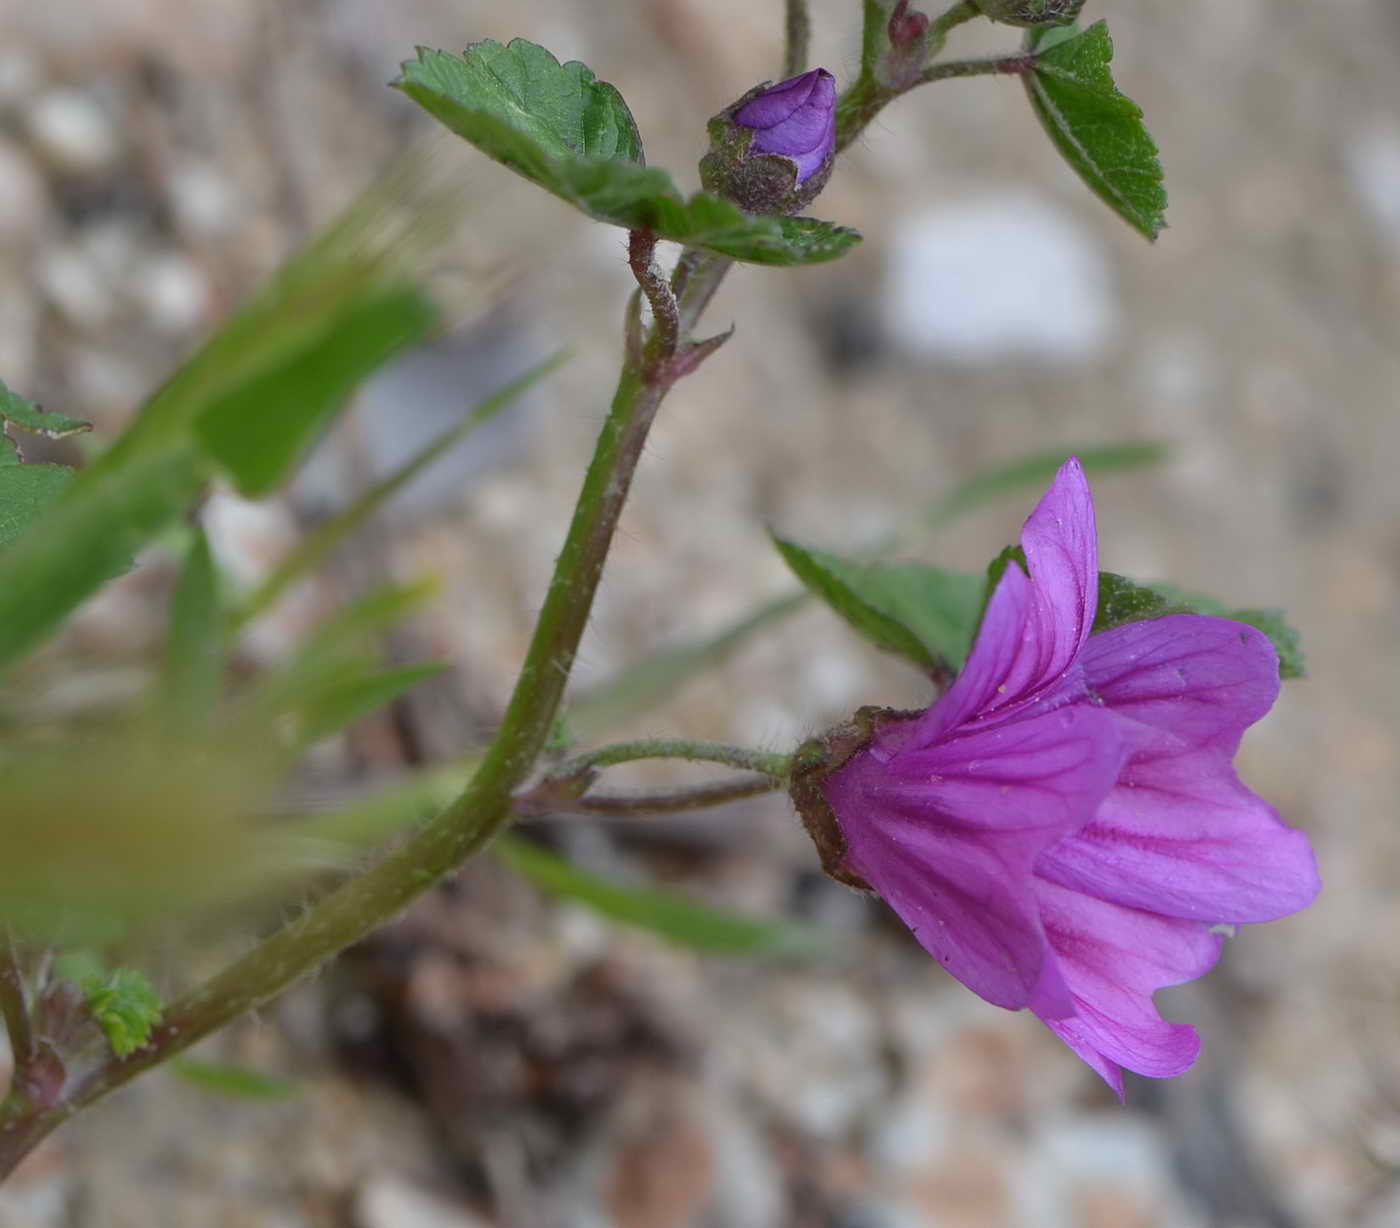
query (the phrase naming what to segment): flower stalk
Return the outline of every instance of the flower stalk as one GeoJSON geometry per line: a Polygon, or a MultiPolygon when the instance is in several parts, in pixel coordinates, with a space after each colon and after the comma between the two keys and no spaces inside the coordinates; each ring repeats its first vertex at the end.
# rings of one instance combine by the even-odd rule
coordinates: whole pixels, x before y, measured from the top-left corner
{"type": "MultiPolygon", "coordinates": [[[[464,792],[417,834],[363,874],[344,883],[223,972],[169,1005],[147,1044],[126,1058],[113,1057],[74,1083],[59,1103],[5,1122],[0,1137],[0,1180],[41,1140],[71,1115],[275,996],[378,927],[485,846],[514,815],[513,795],[535,766],[553,727],[609,550],[651,423],[670,386],[716,348],[722,339],[682,344],[680,315],[651,259],[655,239],[644,234],[630,236],[629,261],[656,317],[640,356],[626,355],[608,416],[604,422],[517,682],[499,730],[464,792]]],[[[17,1009],[13,989],[0,990],[7,1026],[17,1009]]]]}

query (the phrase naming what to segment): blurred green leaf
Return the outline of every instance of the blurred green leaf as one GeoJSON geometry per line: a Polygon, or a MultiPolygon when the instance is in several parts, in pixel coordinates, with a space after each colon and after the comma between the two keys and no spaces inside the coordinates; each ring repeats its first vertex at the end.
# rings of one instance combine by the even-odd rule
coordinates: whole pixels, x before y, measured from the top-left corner
{"type": "MultiPolygon", "coordinates": [[[[420,674],[391,671],[381,674],[377,655],[378,639],[437,592],[437,583],[426,578],[412,585],[384,585],[360,596],[311,631],[292,658],[281,669],[267,672],[232,705],[227,728],[241,731],[245,739],[282,717],[290,716],[297,731],[296,745],[334,731],[338,719],[352,720],[368,711],[360,706],[377,698],[386,703],[405,686],[422,679],[420,674]],[[366,660],[366,647],[372,650],[371,659],[366,660]]],[[[426,668],[438,673],[440,665],[407,667],[413,672],[426,668]]]]}
{"type": "Polygon", "coordinates": [[[266,1101],[284,1100],[300,1095],[301,1089],[291,1081],[262,1074],[239,1066],[184,1057],[179,1057],[168,1063],[168,1069],[181,1080],[204,1091],[235,1099],[266,1101]]]}
{"type": "Polygon", "coordinates": [[[268,493],[280,483],[361,381],[393,355],[427,336],[436,321],[436,311],[416,288],[404,287],[353,299],[324,321],[320,330],[304,338],[303,345],[242,383],[233,386],[204,409],[196,423],[197,436],[210,456],[229,472],[242,494],[252,497],[268,493]]]}
{"type": "Polygon", "coordinates": [[[163,714],[173,733],[188,735],[206,727],[220,698],[225,661],[217,575],[204,530],[196,527],[172,602],[169,638],[161,695],[163,714]]]}
{"type": "Polygon", "coordinates": [[[980,577],[918,564],[889,564],[850,561],[823,551],[813,550],[774,536],[775,545],[800,580],[858,632],[879,647],[905,657],[928,672],[954,673],[967,658],[984,589],[980,577]]]}
{"type": "Polygon", "coordinates": [[[104,582],[126,571],[139,549],[184,512],[197,495],[203,476],[195,447],[188,445],[148,456],[136,456],[120,468],[92,476],[87,469],[62,482],[60,491],[0,555],[0,669],[32,649],[104,582]]]}
{"type": "Polygon", "coordinates": [[[115,1055],[122,1059],[142,1047],[161,1018],[161,1002],[145,974],[132,969],[118,968],[103,979],[89,978],[78,982],[85,995],[87,1007],[103,1030],[115,1055]]]}
{"type": "Polygon", "coordinates": [[[296,254],[278,275],[159,389],[124,433],[71,480],[35,522],[0,555],[0,668],[29,651],[105,581],[125,571],[138,551],[185,513],[214,469],[203,440],[254,489],[281,470],[353,380],[366,372],[363,356],[348,352],[344,332],[383,358],[392,329],[402,328],[401,338],[419,334],[428,313],[416,290],[416,267],[442,235],[447,204],[430,199],[408,214],[403,207],[420,185],[417,165],[408,165],[383,178],[319,237],[296,254]],[[267,442],[274,451],[263,461],[240,449],[254,439],[267,442]],[[263,416],[284,410],[290,415],[284,431],[268,425],[263,416]],[[306,404],[289,405],[285,379],[309,397],[306,404]],[[388,321],[395,307],[404,309],[406,321],[388,321]],[[200,439],[194,432],[208,414],[200,439]]]}
{"type": "Polygon", "coordinates": [[[283,834],[248,821],[266,805],[285,767],[265,726],[254,739],[245,729],[209,741],[165,740],[145,721],[138,726],[84,735],[69,733],[62,742],[11,740],[0,753],[0,834],[6,853],[0,860],[0,921],[34,942],[98,945],[154,921],[202,914],[287,888],[295,868],[287,863],[283,834]]]}
{"type": "Polygon", "coordinates": [[[1099,579],[1099,602],[1093,629],[1096,633],[1129,623],[1180,613],[1194,613],[1226,618],[1255,627],[1269,638],[1279,655],[1280,677],[1286,680],[1306,677],[1305,659],[1298,632],[1287,621],[1282,611],[1270,609],[1232,608],[1213,597],[1184,591],[1168,584],[1142,584],[1113,573],[1101,572],[1099,579]]]}
{"type": "Polygon", "coordinates": [[[625,670],[612,681],[585,693],[570,704],[566,712],[569,727],[574,736],[586,742],[609,729],[650,711],[693,678],[723,663],[760,631],[786,618],[805,603],[809,595],[801,590],[772,599],[715,635],[663,649],[625,670]]]}
{"type": "Polygon", "coordinates": [[[479,426],[491,420],[536,382],[559,368],[567,357],[561,351],[504,386],[474,406],[460,423],[442,433],[382,480],[369,488],[345,509],[309,533],[242,606],[235,620],[240,626],[271,607],[287,589],[319,567],[332,551],[362,526],[384,504],[479,426]]]}
{"type": "Polygon", "coordinates": [[[350,673],[332,680],[302,704],[300,716],[300,740],[307,745],[332,735],[392,702],[422,682],[439,675],[451,667],[445,663],[428,663],[360,673],[350,673]]]}
{"type": "Polygon", "coordinates": [[[548,893],[583,905],[611,920],[656,934],[678,944],[709,954],[735,956],[793,956],[817,954],[824,945],[818,936],[799,927],[738,916],[700,905],[674,893],[622,884],[581,869],[535,843],[503,835],[490,847],[499,859],[548,893]]]}
{"type": "Polygon", "coordinates": [[[1055,146],[1088,187],[1148,239],[1155,239],[1165,224],[1164,213],[1167,201],[1157,149],[1142,120],[1142,110],[1116,88],[1109,66],[1114,54],[1106,22],[1101,21],[1070,37],[1048,40],[1038,31],[1029,32],[1028,47],[1036,53],[1035,67],[1023,77],[1031,104],[1055,146]]]}
{"type": "Polygon", "coordinates": [[[1006,494],[1024,490],[1038,491],[1046,487],[1068,456],[1077,454],[1088,476],[1095,477],[1157,465],[1168,457],[1168,449],[1158,442],[1080,448],[1066,448],[1032,454],[1002,466],[982,471],[932,502],[926,511],[926,520],[930,525],[941,526],[1006,494]]]}
{"type": "Polygon", "coordinates": [[[38,405],[12,392],[4,383],[0,381],[0,421],[53,439],[91,430],[91,423],[69,418],[57,413],[42,411],[38,405]]]}
{"type": "Polygon", "coordinates": [[[73,476],[72,470],[64,466],[52,464],[26,464],[21,461],[14,441],[0,433],[0,550],[16,539],[35,522],[62,492],[73,476]]]}
{"type": "Polygon", "coordinates": [[[631,229],[650,229],[663,238],[708,249],[739,260],[772,265],[800,265],[837,258],[861,240],[858,232],[814,219],[761,217],[747,214],[728,202],[702,192],[686,201],[668,172],[643,166],[641,144],[629,111],[617,91],[576,61],[562,65],[543,48],[518,38],[505,46],[490,39],[471,45],[462,56],[420,47],[417,60],[406,62],[395,86],[478,149],[597,220],[631,229]]]}

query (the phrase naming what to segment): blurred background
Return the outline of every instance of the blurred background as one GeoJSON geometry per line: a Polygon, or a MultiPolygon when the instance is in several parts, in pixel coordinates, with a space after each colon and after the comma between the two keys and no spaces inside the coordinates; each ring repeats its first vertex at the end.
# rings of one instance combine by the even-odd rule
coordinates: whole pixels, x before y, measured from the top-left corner
{"type": "MultiPolygon", "coordinates": [[[[962,478],[1037,451],[1160,440],[1166,462],[1096,482],[1104,567],[1216,594],[1237,606],[1283,606],[1302,632],[1311,668],[1246,741],[1241,770],[1317,846],[1327,889],[1307,914],[1238,935],[1209,980],[1159,997],[1165,1012],[1204,1031],[1205,1054],[1190,1075],[1160,1084],[1130,1078],[1126,1109],[1032,1017],[992,1009],[948,979],[880,907],[828,883],[780,795],[682,819],[536,825],[570,859],[626,881],[660,883],[736,913],[795,917],[832,940],[818,959],[707,958],[555,901],[485,859],[314,981],[199,1050],[267,1077],[262,1099],[215,1093],[161,1071],[145,1077],[50,1140],[0,1194],[2,1228],[180,1225],[353,1228],[1266,1228],[1400,1225],[1400,619],[1400,90],[1400,9],[1391,0],[1122,3],[1085,13],[1111,19],[1119,85],[1144,107],[1166,167],[1170,229],[1150,247],[1085,191],[1046,142],[1014,80],[936,84],[891,107],[842,161],[813,213],[862,229],[866,244],[843,262],[807,271],[734,270],[709,314],[735,338],[667,403],[643,464],[578,669],[581,690],[665,648],[713,637],[792,585],[764,529],[840,550],[881,539],[962,478]]],[[[376,376],[286,496],[256,506],[216,492],[204,513],[220,564],[239,583],[256,583],[301,531],[460,415],[463,406],[564,344],[573,360],[381,515],[326,575],[251,630],[240,666],[252,671],[285,657],[311,617],[371,580],[436,573],[440,596],[400,634],[404,655],[452,660],[453,672],[317,753],[304,787],[326,801],[358,796],[385,775],[452,756],[491,728],[507,696],[613,380],[628,277],[623,233],[589,223],[446,135],[386,83],[415,48],[523,35],[617,83],[638,119],[651,161],[693,186],[705,119],[781,63],[779,0],[203,0],[0,0],[0,374],[12,388],[114,435],[153,387],[265,276],[421,133],[432,160],[459,177],[464,226],[441,270],[474,287],[459,330],[376,376]]],[[[864,646],[825,610],[809,606],[615,734],[674,733],[784,749],[869,702],[904,707],[926,699],[918,678],[864,646]]],[[[137,688],[162,642],[173,567],[159,551],[84,609],[51,649],[50,713],[79,713],[137,688]]],[[[1022,490],[920,540],[910,555],[975,570],[1014,536],[1036,493],[1022,490]]],[[[859,4],[817,0],[815,57],[845,80],[854,69],[859,4]]],[[[953,56],[1008,48],[1016,32],[974,25],[952,35],[953,56]]],[[[207,971],[232,953],[211,940],[207,971]]]]}

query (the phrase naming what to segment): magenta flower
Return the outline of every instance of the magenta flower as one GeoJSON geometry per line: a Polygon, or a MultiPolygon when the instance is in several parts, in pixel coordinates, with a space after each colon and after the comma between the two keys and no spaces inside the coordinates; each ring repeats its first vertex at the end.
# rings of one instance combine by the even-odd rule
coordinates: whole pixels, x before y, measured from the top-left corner
{"type": "Polygon", "coordinates": [[[822,168],[835,150],[835,78],[824,69],[817,68],[779,83],[757,94],[735,110],[732,117],[735,124],[755,131],[750,149],[754,152],[779,155],[791,159],[798,166],[797,183],[801,184],[822,168]]]}
{"type": "Polygon", "coordinates": [[[845,846],[840,870],[879,892],[932,955],[968,987],[997,1006],[1032,1009],[1121,1095],[1123,1068],[1158,1077],[1183,1073],[1200,1050],[1195,1030],[1163,1021],[1151,1000],[1155,989],[1195,979],[1215,964],[1222,940],[1214,926],[1274,919],[1307,906],[1320,887],[1309,842],[1239,781],[1231,763],[1244,730],[1270,709],[1279,689],[1277,656],[1267,638],[1252,627],[1221,618],[1176,615],[1123,626],[1090,638],[1097,602],[1097,543],[1091,494],[1077,459],[1069,460],[1023,528],[1022,545],[1030,575],[1011,563],[996,587],[968,662],[947,693],[922,715],[887,723],[822,785],[845,846]]]}

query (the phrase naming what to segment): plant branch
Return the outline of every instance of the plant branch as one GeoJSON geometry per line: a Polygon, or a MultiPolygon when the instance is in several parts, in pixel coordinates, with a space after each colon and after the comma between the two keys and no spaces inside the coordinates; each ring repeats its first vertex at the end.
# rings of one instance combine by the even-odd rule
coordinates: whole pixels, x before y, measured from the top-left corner
{"type": "Polygon", "coordinates": [[[786,0],[784,78],[790,78],[801,73],[806,69],[809,57],[811,26],[810,17],[806,0],[786,0]]]}
{"type": "Polygon", "coordinates": [[[1034,53],[1021,53],[1009,56],[946,62],[933,65],[924,70],[919,79],[920,84],[950,79],[984,75],[1024,75],[1034,69],[1039,57],[1034,53]]]}
{"type": "Polygon", "coordinates": [[[642,760],[671,759],[716,763],[744,770],[761,773],[779,781],[786,779],[791,766],[791,755],[759,751],[719,743],[681,739],[642,739],[608,746],[573,757],[549,774],[555,779],[584,775],[593,769],[642,760]]]}
{"type": "Polygon", "coordinates": [[[588,795],[570,800],[564,800],[536,809],[532,803],[520,814],[563,813],[590,814],[623,817],[685,812],[723,805],[732,802],[773,792],[783,787],[780,779],[765,775],[740,777],[672,791],[623,795],[588,795]]]}
{"type": "MultiPolygon", "coordinates": [[[[911,63],[891,53],[889,23],[884,6],[876,0],[864,0],[864,24],[860,75],[841,96],[837,105],[837,152],[846,149],[888,103],[921,84],[952,77],[1027,71],[1035,63],[1034,56],[1024,54],[1001,59],[962,61],[933,66],[911,74],[911,63]],[[889,67],[895,62],[902,64],[897,72],[889,67]]],[[[921,60],[936,55],[942,50],[950,30],[983,14],[970,0],[960,0],[929,24],[921,60]]]]}

